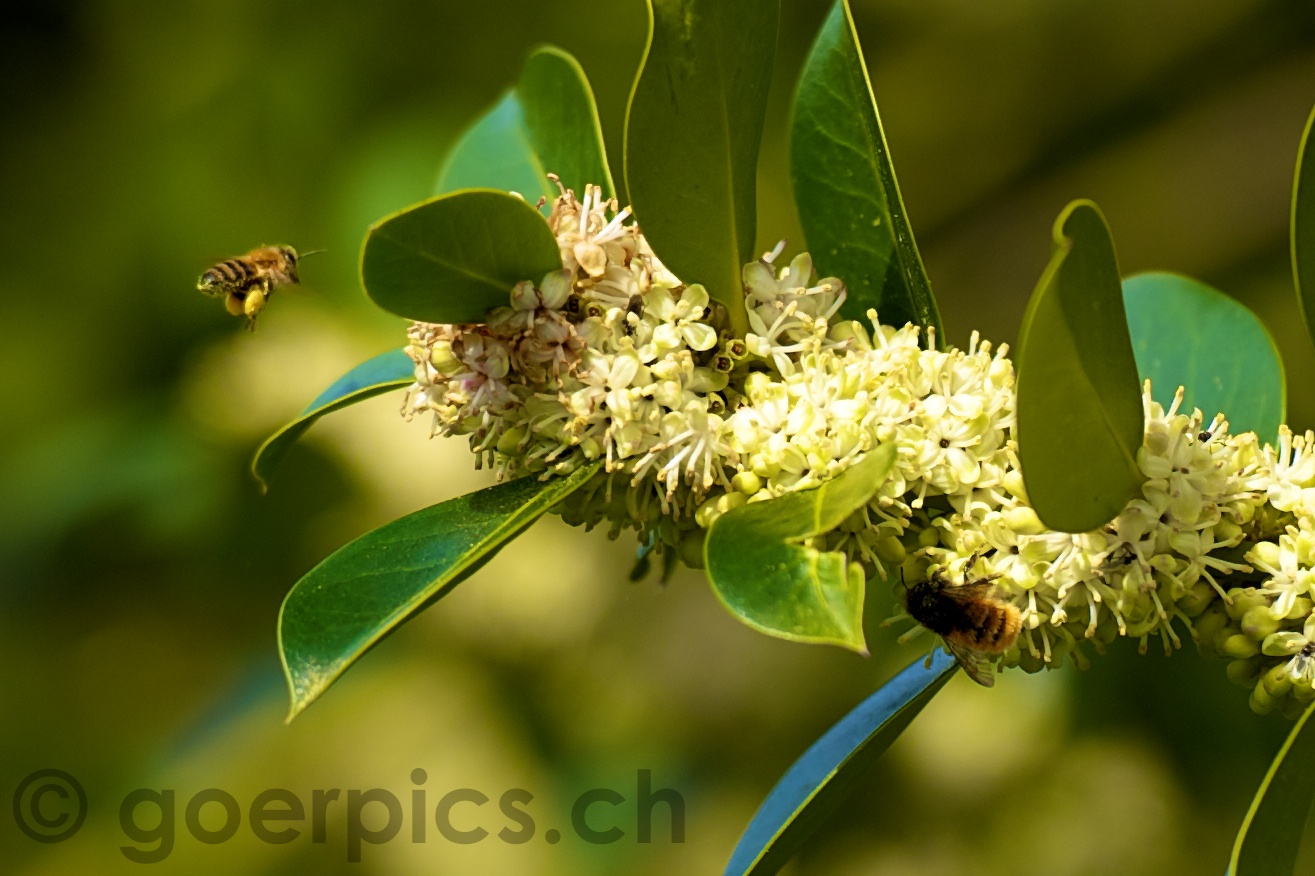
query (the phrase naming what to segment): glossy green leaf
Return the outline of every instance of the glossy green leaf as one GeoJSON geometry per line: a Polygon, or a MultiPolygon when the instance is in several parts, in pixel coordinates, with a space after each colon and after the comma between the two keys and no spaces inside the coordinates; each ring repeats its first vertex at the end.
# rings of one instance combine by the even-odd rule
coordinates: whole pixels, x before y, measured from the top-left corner
{"type": "Polygon", "coordinates": [[[840,313],[847,318],[865,321],[868,308],[878,309],[883,323],[902,327],[908,321],[935,329],[937,339],[944,339],[939,312],[905,211],[848,2],[837,0],[810,52],[798,83],[791,119],[791,177],[803,232],[820,275],[840,277],[849,292],[840,313]]]}
{"type": "Polygon", "coordinates": [[[542,214],[520,198],[501,191],[474,189],[438,196],[383,219],[369,229],[362,252],[361,273],[366,292],[382,309],[413,320],[440,323],[480,323],[491,308],[508,305],[511,288],[521,280],[541,281],[546,274],[562,267],[558,244],[542,214]]]}
{"type": "Polygon", "coordinates": [[[1135,458],[1144,434],[1141,392],[1125,314],[1117,261],[1109,230],[1099,209],[1091,201],[1075,201],[1064,209],[1053,227],[1054,253],[1030,301],[1022,325],[1017,356],[1017,438],[1021,472],[1030,502],[1045,525],[1064,532],[1083,532],[1099,528],[1120,513],[1128,501],[1139,494],[1142,480],[1135,458]]]}
{"type": "Polygon", "coordinates": [[[732,330],[742,336],[747,326],[743,301],[741,270],[754,254],[756,214],[756,171],[776,44],[779,10],[777,0],[649,0],[650,28],[648,44],[630,100],[625,137],[625,173],[630,202],[654,252],[683,282],[704,284],[712,297],[727,307],[732,330]]]}
{"type": "Polygon", "coordinates": [[[360,537],[337,550],[298,581],[283,602],[279,620],[279,647],[291,695],[290,720],[316,699],[354,663],[385,636],[451,590],[555,504],[573,492],[600,468],[595,462],[565,477],[543,481],[531,476],[491,487],[408,514],[360,537]]]}
{"type": "Polygon", "coordinates": [[[835,644],[866,654],[862,623],[865,578],[860,566],[839,552],[822,552],[808,544],[808,538],[830,531],[869,501],[891,472],[897,453],[894,444],[879,446],[835,478],[815,488],[741,506],[718,517],[709,530],[704,549],[706,573],[718,598],[738,618],[757,630],[792,641],[835,644]]]}
{"type": "Polygon", "coordinates": [[[1315,798],[1315,722],[1310,721],[1315,708],[1313,703],[1297,722],[1266,773],[1236,838],[1228,869],[1228,876],[1292,876],[1304,829],[1315,798]]]}
{"type": "Polygon", "coordinates": [[[1123,280],[1123,298],[1139,377],[1151,380],[1153,396],[1167,408],[1179,386],[1185,387],[1183,411],[1200,408],[1208,421],[1218,412],[1226,415],[1232,432],[1255,431],[1263,441],[1276,442],[1278,427],[1285,419],[1285,376],[1278,350],[1266,328],[1248,308],[1228,296],[1186,276],[1157,272],[1134,275],[1123,280]]]}
{"type": "Polygon", "coordinates": [[[297,418],[285,425],[266,440],[257,451],[251,463],[251,472],[260,483],[263,491],[267,489],[274,472],[292,447],[318,419],[327,414],[380,394],[409,386],[414,380],[415,364],[403,350],[390,350],[359,365],[338,379],[308,405],[297,418]]]}
{"type": "Polygon", "coordinates": [[[1315,123],[1315,109],[1313,109],[1302,136],[1295,173],[1291,212],[1291,254],[1298,301],[1310,337],[1315,341],[1315,136],[1311,136],[1315,123]]]}
{"type": "Polygon", "coordinates": [[[439,176],[436,192],[440,194],[468,188],[489,188],[519,192],[531,203],[542,196],[551,201],[559,192],[545,174],[553,171],[565,186],[583,196],[585,183],[601,185],[606,197],[613,197],[614,191],[593,94],[585,74],[575,58],[559,48],[546,46],[536,49],[527,60],[518,83],[499,102],[464,133],[448,157],[439,176]]]}
{"type": "Polygon", "coordinates": [[[797,760],[769,793],[740,839],[724,872],[725,876],[769,876],[778,872],[818,829],[825,824],[859,783],[865,780],[876,761],[956,671],[958,663],[941,648],[934,651],[928,668],[921,659],[910,665],[834,725],[797,760]]]}

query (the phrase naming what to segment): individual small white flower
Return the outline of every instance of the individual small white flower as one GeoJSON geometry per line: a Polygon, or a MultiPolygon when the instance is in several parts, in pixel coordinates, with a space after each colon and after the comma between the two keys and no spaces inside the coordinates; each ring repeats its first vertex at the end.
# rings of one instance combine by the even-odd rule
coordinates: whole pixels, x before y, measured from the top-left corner
{"type": "Polygon", "coordinates": [[[657,357],[685,346],[700,352],[711,349],[717,342],[716,331],[709,325],[698,321],[703,315],[709,303],[709,297],[704,286],[695,284],[685,288],[678,297],[665,288],[658,288],[652,291],[644,303],[646,311],[651,312],[658,321],[652,340],[657,357]]]}
{"type": "Polygon", "coordinates": [[[1263,449],[1255,484],[1265,490],[1271,505],[1281,511],[1302,513],[1308,517],[1315,513],[1315,433],[1308,431],[1303,435],[1294,435],[1286,425],[1279,428],[1279,442],[1277,447],[1267,446],[1263,449]]]}

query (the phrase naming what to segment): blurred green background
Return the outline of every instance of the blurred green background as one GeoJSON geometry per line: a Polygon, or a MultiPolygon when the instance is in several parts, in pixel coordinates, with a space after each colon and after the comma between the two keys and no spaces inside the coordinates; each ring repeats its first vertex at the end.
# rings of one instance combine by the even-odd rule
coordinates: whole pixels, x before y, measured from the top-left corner
{"type": "MultiPolygon", "coordinates": [[[[740,626],[713,599],[698,573],[681,573],[668,587],[625,582],[634,546],[545,521],[439,605],[386,642],[289,728],[275,645],[277,607],[290,584],[337,545],[395,516],[486,484],[460,441],[426,440],[426,425],[401,422],[397,397],[378,398],[318,424],[262,498],[245,470],[254,446],[346,368],[401,341],[403,325],[367,304],[354,269],[367,224],[428,194],[445,148],[515,77],[529,47],[546,40],[574,52],[592,79],[617,170],[625,99],[643,44],[640,0],[321,3],[236,0],[25,0],[8,8],[0,57],[0,275],[3,393],[0,448],[0,871],[23,874],[139,872],[119,853],[118,801],[139,786],[178,790],[177,845],[156,873],[717,874],[760,799],[797,755],[849,707],[919,653],[876,624],[891,611],[888,587],[872,586],[869,658],[771,640],[740,626]],[[530,789],[538,826],[565,828],[571,798],[588,787],[613,786],[633,801],[637,769],[686,798],[686,843],[635,843],[632,806],[594,815],[628,828],[620,843],[459,844],[401,836],[348,865],[340,807],[323,844],[264,845],[245,827],[225,845],[202,845],[183,831],[183,802],[205,787],[225,788],[245,807],[261,788],[386,788],[407,802],[414,768],[426,769],[431,802],[450,788],[530,789]],[[304,288],[278,294],[253,336],[193,287],[210,262],[275,241],[329,251],[303,265],[304,288]],[[7,796],[26,774],[50,766],[80,777],[92,803],[83,831],[59,846],[34,843],[12,824],[7,796]]],[[[1195,275],[1253,306],[1278,338],[1288,367],[1291,424],[1315,425],[1315,358],[1295,315],[1286,242],[1292,163],[1315,92],[1315,6],[1294,0],[1000,0],[855,0],[855,10],[907,205],[952,339],[1013,340],[1026,300],[1048,257],[1050,224],[1068,199],[1090,196],[1107,212],[1125,272],[1162,268],[1195,275]]],[[[1086,673],[1008,674],[990,694],[959,677],[919,718],[848,807],[792,867],[793,874],[1149,874],[1222,871],[1234,831],[1287,724],[1249,713],[1245,695],[1191,648],[1169,660],[1119,647],[1086,673]]],[[[787,190],[785,122],[791,83],[828,3],[784,0],[777,71],[760,176],[761,246],[799,237],[787,190]]],[[[490,807],[470,819],[496,830],[504,823],[490,807]]]]}

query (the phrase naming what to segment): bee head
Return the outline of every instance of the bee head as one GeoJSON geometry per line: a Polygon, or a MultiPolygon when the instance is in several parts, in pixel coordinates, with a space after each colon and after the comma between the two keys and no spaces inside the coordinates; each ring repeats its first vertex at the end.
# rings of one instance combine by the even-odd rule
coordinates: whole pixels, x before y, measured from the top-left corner
{"type": "Polygon", "coordinates": [[[313,250],[303,252],[299,255],[296,250],[292,247],[281,244],[278,248],[281,256],[285,259],[287,266],[287,272],[292,282],[299,283],[298,268],[298,260],[307,256],[325,252],[323,249],[313,250]]]}
{"type": "Polygon", "coordinates": [[[293,283],[299,283],[298,268],[298,255],[295,249],[289,246],[281,245],[277,249],[287,265],[286,272],[293,283]]]}
{"type": "Polygon", "coordinates": [[[934,608],[941,584],[934,574],[926,580],[910,583],[905,582],[904,600],[906,611],[916,618],[925,617],[929,610],[934,608]]]}

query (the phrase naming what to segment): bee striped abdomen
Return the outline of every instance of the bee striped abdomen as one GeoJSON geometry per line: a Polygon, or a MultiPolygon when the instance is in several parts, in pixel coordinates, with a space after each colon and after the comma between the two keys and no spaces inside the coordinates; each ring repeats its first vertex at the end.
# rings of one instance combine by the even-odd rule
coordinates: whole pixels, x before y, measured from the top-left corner
{"type": "Polygon", "coordinates": [[[990,600],[981,600],[961,605],[961,617],[950,634],[962,644],[974,650],[994,653],[1006,649],[1015,641],[1021,626],[1017,610],[1006,603],[990,600]]]}
{"type": "Polygon", "coordinates": [[[198,285],[201,289],[217,294],[236,292],[245,288],[255,275],[255,271],[243,260],[234,258],[214,265],[203,274],[198,285]]]}
{"type": "Polygon", "coordinates": [[[233,259],[229,259],[222,263],[218,266],[220,271],[225,273],[232,282],[238,282],[249,278],[252,274],[252,272],[244,261],[233,259]]]}
{"type": "Polygon", "coordinates": [[[938,572],[927,580],[909,586],[905,605],[911,616],[929,630],[974,651],[997,653],[1013,645],[1021,628],[1021,622],[1017,608],[1000,598],[985,578],[962,585],[954,585],[938,572]]]}

